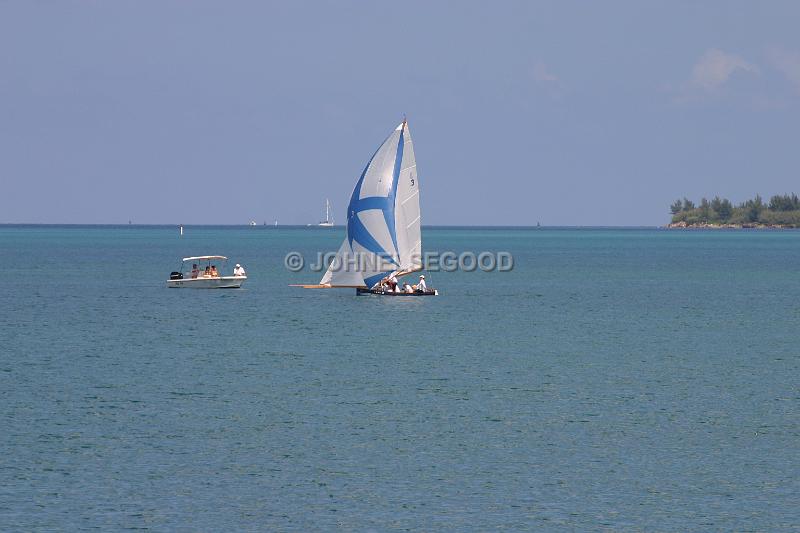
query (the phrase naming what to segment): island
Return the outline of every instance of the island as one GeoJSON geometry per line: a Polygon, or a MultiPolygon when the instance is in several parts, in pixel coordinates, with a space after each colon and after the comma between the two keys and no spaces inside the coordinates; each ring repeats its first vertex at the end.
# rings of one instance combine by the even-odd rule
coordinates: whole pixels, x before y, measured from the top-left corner
{"type": "Polygon", "coordinates": [[[800,228],[800,200],[796,194],[773,195],[766,204],[759,195],[735,206],[728,200],[717,196],[710,200],[703,198],[698,205],[686,198],[676,200],[671,206],[672,221],[666,227],[673,228],[800,228]]]}

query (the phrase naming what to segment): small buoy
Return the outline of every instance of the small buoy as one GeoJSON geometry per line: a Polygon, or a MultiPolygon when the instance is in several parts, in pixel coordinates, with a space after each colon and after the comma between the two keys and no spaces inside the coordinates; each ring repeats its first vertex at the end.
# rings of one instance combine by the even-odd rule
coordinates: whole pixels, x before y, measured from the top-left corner
{"type": "Polygon", "coordinates": [[[183,226],[184,225],[180,225],[179,228],[181,237],[182,236],[183,236],[184,231],[183,226]]]}

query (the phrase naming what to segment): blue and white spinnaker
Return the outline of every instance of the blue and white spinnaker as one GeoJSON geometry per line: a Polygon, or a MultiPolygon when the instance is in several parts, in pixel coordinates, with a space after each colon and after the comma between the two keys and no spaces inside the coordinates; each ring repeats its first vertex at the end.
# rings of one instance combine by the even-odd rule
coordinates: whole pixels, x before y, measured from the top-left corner
{"type": "Polygon", "coordinates": [[[337,287],[372,287],[391,274],[402,274],[422,269],[419,186],[412,142],[408,126],[405,119],[375,152],[362,173],[354,189],[348,206],[346,237],[333,261],[320,282],[322,286],[337,287]]]}

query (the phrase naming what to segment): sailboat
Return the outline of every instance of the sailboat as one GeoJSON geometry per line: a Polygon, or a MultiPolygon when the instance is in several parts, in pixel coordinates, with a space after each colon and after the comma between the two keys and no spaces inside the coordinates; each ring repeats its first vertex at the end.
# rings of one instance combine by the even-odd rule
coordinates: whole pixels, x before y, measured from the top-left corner
{"type": "Polygon", "coordinates": [[[356,288],[358,294],[368,294],[394,296],[418,296],[439,295],[436,289],[428,289],[421,280],[422,290],[415,286],[408,292],[400,292],[394,287],[396,278],[422,270],[421,220],[419,198],[419,184],[411,136],[405,118],[376,151],[365,167],[354,188],[347,210],[346,236],[331,264],[318,285],[299,285],[305,288],[356,288]]]}
{"type": "Polygon", "coordinates": [[[330,215],[330,203],[328,199],[326,199],[325,206],[325,211],[326,213],[325,220],[320,222],[317,226],[324,227],[333,227],[334,223],[330,215]]]}

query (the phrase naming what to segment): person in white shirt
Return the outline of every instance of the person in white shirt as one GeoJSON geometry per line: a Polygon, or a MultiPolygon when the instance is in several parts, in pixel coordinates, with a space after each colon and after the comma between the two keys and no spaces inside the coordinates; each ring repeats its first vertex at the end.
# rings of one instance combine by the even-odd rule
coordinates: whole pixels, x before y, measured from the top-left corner
{"type": "Polygon", "coordinates": [[[411,285],[407,282],[405,282],[403,286],[403,291],[406,293],[413,293],[413,289],[411,285]]]}
{"type": "Polygon", "coordinates": [[[397,292],[398,281],[394,273],[393,273],[389,276],[388,281],[388,283],[389,287],[392,292],[397,292]]]}
{"type": "Polygon", "coordinates": [[[242,277],[246,275],[244,268],[239,264],[237,263],[235,266],[233,273],[235,277],[242,277]]]}
{"type": "Polygon", "coordinates": [[[417,291],[420,292],[424,292],[428,289],[427,288],[424,275],[420,275],[420,279],[418,284],[417,285],[417,291]]]}

